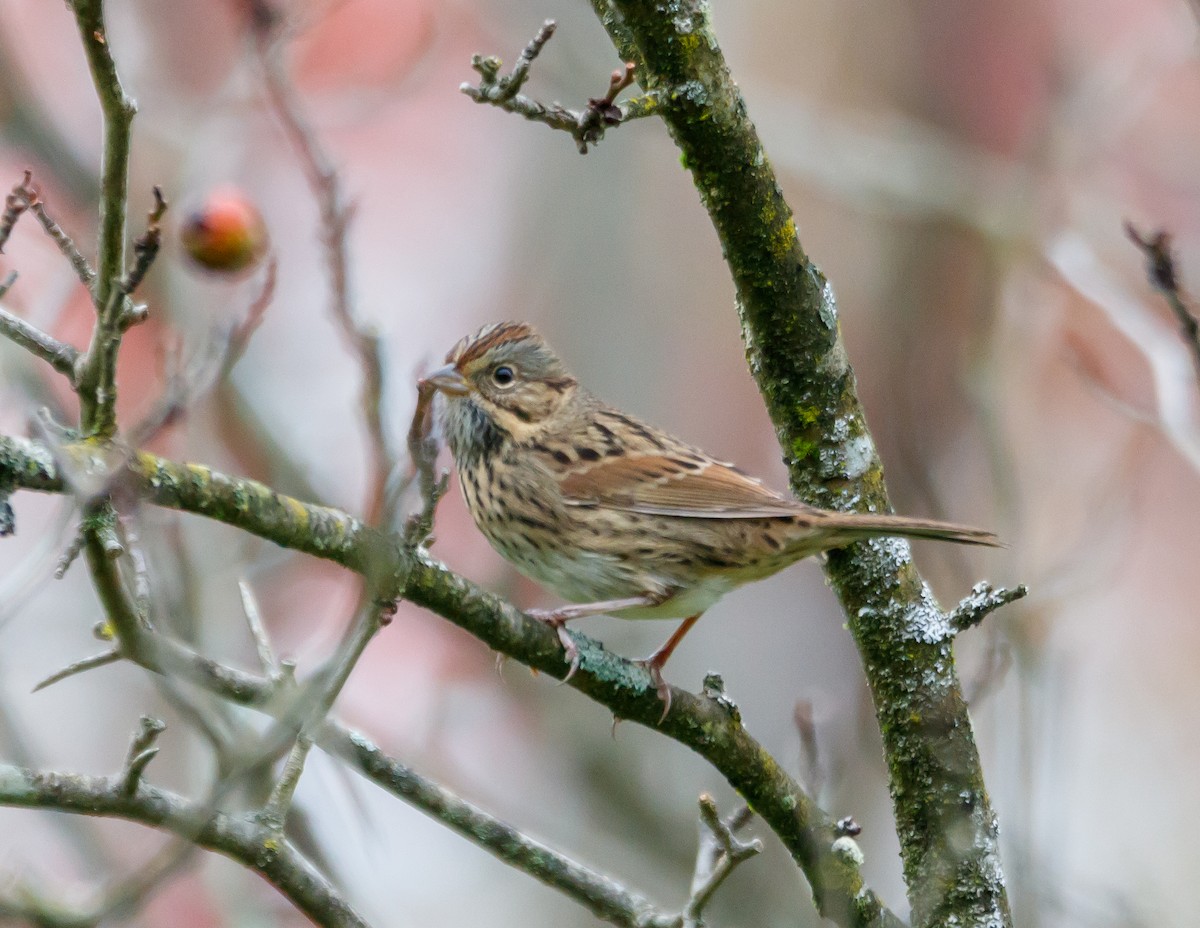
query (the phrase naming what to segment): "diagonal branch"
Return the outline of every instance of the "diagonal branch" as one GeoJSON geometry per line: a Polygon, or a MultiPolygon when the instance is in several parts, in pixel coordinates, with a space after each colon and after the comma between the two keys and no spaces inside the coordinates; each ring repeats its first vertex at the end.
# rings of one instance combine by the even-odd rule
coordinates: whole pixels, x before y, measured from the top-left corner
{"type": "MultiPolygon", "coordinates": [[[[369,577],[386,578],[403,597],[447,618],[498,651],[559,679],[571,669],[554,630],[455,574],[420,549],[414,550],[336,509],[309,504],[281,495],[253,481],[234,478],[197,465],[182,465],[141,452],[130,457],[121,478],[125,492],[136,493],[157,504],[210,517],[288,547],[339,563],[369,577]]],[[[614,655],[586,636],[575,635],[581,654],[580,667],[569,684],[620,717],[657,729],[706,758],[770,826],[811,879],[823,910],[837,913],[843,925],[893,927],[902,924],[864,883],[858,866],[844,863],[833,848],[840,835],[835,823],[743,727],[740,717],[721,700],[672,687],[672,710],[663,720],[658,692],[645,667],[614,655]]],[[[53,455],[39,442],[0,436],[0,485],[62,493],[67,488],[53,455]]],[[[170,666],[190,679],[225,679],[251,702],[263,697],[250,678],[204,660],[180,661],[160,649],[146,649],[151,667],[170,666]]],[[[59,455],[94,454],[93,447],[61,447],[59,455]]]]}

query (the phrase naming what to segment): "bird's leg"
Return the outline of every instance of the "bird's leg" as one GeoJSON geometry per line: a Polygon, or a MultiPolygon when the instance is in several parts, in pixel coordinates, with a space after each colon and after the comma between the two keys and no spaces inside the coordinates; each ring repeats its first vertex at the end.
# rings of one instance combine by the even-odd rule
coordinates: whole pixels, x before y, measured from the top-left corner
{"type": "Polygon", "coordinates": [[[664,704],[664,708],[659,723],[665,720],[670,710],[672,701],[670,687],[662,677],[662,668],[685,636],[700,617],[700,613],[685,619],[675,630],[665,643],[648,657],[639,661],[649,672],[652,680],[664,704]]]}
{"type": "Polygon", "coordinates": [[[578,648],[565,626],[568,620],[609,613],[629,608],[655,606],[669,598],[669,594],[654,592],[626,598],[562,606],[551,610],[529,609],[526,614],[549,625],[554,628],[570,662],[570,670],[560,683],[567,683],[579,669],[580,657],[578,648]]]}

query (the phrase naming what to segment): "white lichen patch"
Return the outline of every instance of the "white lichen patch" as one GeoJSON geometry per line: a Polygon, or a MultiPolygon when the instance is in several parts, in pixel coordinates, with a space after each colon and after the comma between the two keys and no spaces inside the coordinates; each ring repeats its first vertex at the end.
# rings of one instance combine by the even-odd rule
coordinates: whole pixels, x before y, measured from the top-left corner
{"type": "Polygon", "coordinates": [[[861,866],[866,859],[860,847],[854,839],[848,836],[843,836],[836,839],[831,846],[831,852],[840,859],[857,867],[861,866]]]}
{"type": "Polygon", "coordinates": [[[862,478],[870,469],[875,458],[875,449],[870,436],[864,433],[844,442],[844,468],[845,476],[852,481],[862,478]]]}

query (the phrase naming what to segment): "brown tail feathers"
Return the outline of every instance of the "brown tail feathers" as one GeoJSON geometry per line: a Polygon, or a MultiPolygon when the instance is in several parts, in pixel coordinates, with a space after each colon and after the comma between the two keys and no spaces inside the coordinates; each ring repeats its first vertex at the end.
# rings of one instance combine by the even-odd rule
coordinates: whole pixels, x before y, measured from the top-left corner
{"type": "Polygon", "coordinates": [[[846,514],[844,522],[838,527],[844,529],[847,542],[882,536],[897,536],[915,538],[926,538],[963,544],[996,547],[1005,547],[994,533],[973,527],[938,521],[883,514],[846,514]]]}

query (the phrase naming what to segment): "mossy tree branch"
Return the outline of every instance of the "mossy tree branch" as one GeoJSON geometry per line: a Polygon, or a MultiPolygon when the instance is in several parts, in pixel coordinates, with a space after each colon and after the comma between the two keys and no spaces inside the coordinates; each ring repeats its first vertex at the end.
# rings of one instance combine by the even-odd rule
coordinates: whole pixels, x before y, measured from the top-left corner
{"type": "MultiPolygon", "coordinates": [[[[274,492],[261,484],[225,475],[197,465],[178,464],[144,453],[118,458],[124,469],[110,477],[114,486],[163,506],[207,516],[281,545],[338,563],[362,574],[405,599],[436,612],[478,637],[492,648],[556,678],[563,678],[571,667],[553,630],[447,569],[421,549],[405,546],[397,535],[384,534],[335,509],[309,504],[274,492]]],[[[657,689],[645,667],[611,654],[591,638],[576,634],[582,662],[569,684],[609,709],[615,716],[655,728],[709,760],[775,832],[812,882],[821,911],[844,925],[898,928],[902,924],[864,883],[856,861],[834,848],[841,834],[836,824],[747,731],[731,702],[672,688],[672,708],[664,721],[657,689]]],[[[92,444],[65,445],[56,450],[58,460],[39,442],[0,436],[0,485],[49,492],[68,492],[64,471],[96,453],[92,444]]],[[[226,682],[248,702],[259,702],[264,694],[252,681],[205,661],[159,647],[151,650],[151,667],[177,672],[204,685],[226,682]]]]}
{"type": "MultiPolygon", "coordinates": [[[[840,335],[833,290],[800,245],[792,216],[709,21],[707,2],[684,0],[670,8],[643,0],[593,0],[593,6],[623,58],[639,62],[638,76],[644,87],[659,94],[660,112],[679,148],[719,237],[734,280],[748,360],[774,423],[798,497],[829,509],[889,510],[882,468],[869,433],[840,335]]],[[[830,553],[826,569],[861,653],[882,733],[914,924],[1009,925],[1011,920],[998,851],[996,819],[990,805],[969,718],[953,662],[953,636],[914,565],[907,543],[877,540],[830,553]]]]}

